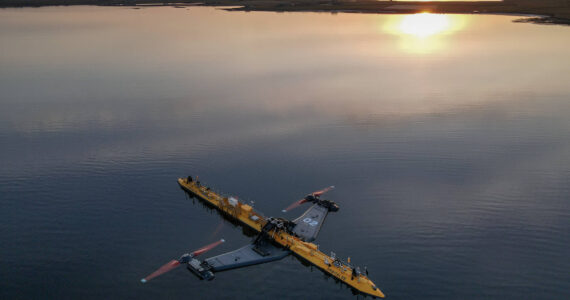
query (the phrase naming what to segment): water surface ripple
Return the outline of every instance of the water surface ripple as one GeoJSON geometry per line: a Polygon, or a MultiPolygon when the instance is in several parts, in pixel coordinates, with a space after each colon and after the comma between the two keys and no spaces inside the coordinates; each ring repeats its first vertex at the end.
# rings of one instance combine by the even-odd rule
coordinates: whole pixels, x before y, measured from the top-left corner
{"type": "MultiPolygon", "coordinates": [[[[175,270],[143,286],[138,280],[169,260],[222,237],[229,241],[211,254],[232,250],[252,240],[239,229],[178,189],[175,178],[193,174],[216,189],[250,201],[266,215],[282,216],[280,210],[309,192],[331,185],[338,187],[328,195],[342,207],[338,213],[329,216],[317,241],[322,248],[370,269],[370,276],[390,299],[565,299],[570,288],[568,249],[570,242],[570,91],[569,28],[512,23],[513,16],[455,15],[433,17],[438,27],[408,27],[416,21],[400,15],[234,12],[199,7],[169,8],[50,7],[0,10],[0,216],[0,299],[269,299],[345,299],[354,297],[348,288],[292,257],[275,263],[219,273],[213,282],[201,282],[184,270],[175,270]]],[[[303,212],[299,208],[286,216],[291,218],[303,212]]]]}

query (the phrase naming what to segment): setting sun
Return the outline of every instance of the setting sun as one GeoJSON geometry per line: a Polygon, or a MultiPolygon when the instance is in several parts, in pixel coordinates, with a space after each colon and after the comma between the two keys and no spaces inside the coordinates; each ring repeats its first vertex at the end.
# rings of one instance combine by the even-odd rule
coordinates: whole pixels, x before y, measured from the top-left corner
{"type": "Polygon", "coordinates": [[[424,38],[435,34],[440,33],[446,30],[450,27],[450,23],[448,15],[425,13],[421,13],[417,14],[409,15],[405,16],[401,22],[399,28],[402,33],[408,34],[424,38]]]}

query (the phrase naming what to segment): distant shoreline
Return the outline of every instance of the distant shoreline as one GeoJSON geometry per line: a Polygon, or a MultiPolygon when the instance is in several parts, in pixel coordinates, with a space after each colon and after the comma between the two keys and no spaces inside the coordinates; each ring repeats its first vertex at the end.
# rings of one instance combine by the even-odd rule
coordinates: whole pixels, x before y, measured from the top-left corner
{"type": "Polygon", "coordinates": [[[0,4],[0,8],[82,5],[113,6],[183,6],[191,5],[214,6],[233,6],[227,11],[259,11],[292,12],[368,13],[383,14],[409,14],[423,12],[465,14],[501,14],[532,15],[515,21],[539,24],[555,24],[570,25],[570,0],[505,0],[501,2],[495,1],[460,2],[436,2],[388,1],[360,0],[201,0],[178,0],[174,2],[164,2],[149,0],[2,0],[0,4]]]}

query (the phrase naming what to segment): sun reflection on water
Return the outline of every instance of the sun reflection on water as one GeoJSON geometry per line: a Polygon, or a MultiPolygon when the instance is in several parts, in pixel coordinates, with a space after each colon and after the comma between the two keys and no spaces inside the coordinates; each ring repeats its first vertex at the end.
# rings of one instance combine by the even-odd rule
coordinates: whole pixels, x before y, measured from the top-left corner
{"type": "Polygon", "coordinates": [[[447,44],[447,40],[446,36],[464,27],[465,23],[465,16],[459,15],[454,15],[434,14],[426,12],[422,13],[408,15],[392,16],[383,26],[383,30],[400,37],[400,48],[407,52],[415,54],[427,54],[445,50],[447,44]]]}
{"type": "Polygon", "coordinates": [[[450,27],[449,16],[438,14],[422,13],[420,14],[408,15],[404,17],[400,24],[399,28],[402,33],[414,35],[418,37],[424,38],[444,31],[450,27]]]}

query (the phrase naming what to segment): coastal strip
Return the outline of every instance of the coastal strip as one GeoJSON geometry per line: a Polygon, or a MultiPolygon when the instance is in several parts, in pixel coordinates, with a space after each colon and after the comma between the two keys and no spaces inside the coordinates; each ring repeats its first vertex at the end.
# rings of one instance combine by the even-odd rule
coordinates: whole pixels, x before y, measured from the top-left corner
{"type": "Polygon", "coordinates": [[[178,0],[174,2],[162,2],[155,0],[1,0],[0,7],[27,7],[77,5],[122,6],[146,7],[151,6],[171,6],[180,7],[194,5],[229,7],[224,9],[231,11],[264,11],[287,12],[327,12],[334,13],[341,12],[387,14],[411,14],[423,12],[450,14],[498,14],[531,15],[531,17],[522,18],[516,22],[527,22],[541,24],[557,24],[570,25],[570,0],[515,0],[493,1],[463,1],[443,2],[433,1],[429,2],[419,1],[385,1],[363,0],[178,0]]]}

